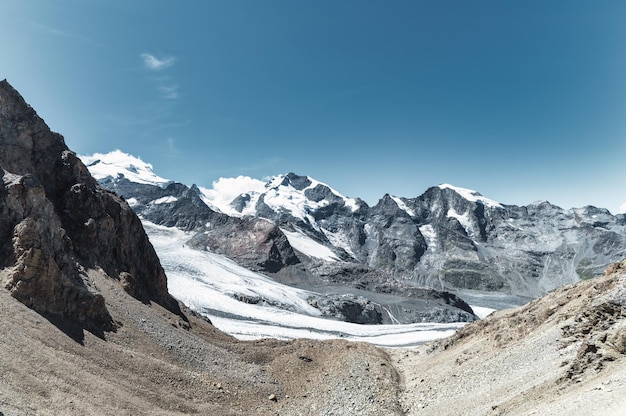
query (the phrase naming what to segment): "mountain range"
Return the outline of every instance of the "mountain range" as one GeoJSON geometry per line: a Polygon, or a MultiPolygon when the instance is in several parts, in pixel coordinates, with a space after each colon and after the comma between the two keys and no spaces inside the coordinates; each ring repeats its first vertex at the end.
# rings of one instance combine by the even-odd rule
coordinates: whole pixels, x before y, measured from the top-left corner
{"type": "MultiPolygon", "coordinates": [[[[318,341],[301,337],[325,326],[340,335],[358,330],[407,336],[403,329],[418,333],[425,325],[360,325],[293,313],[289,308],[321,315],[323,310],[309,303],[311,292],[278,283],[274,276],[301,282],[302,277],[323,278],[318,270],[345,268],[347,281],[353,271],[383,280],[390,274],[344,259],[327,245],[337,258],[326,259],[308,247],[291,248],[296,260],[286,263],[291,245],[281,226],[257,217],[235,218],[212,210],[207,222],[207,207],[198,189],[164,181],[146,202],[124,198],[100,186],[81,161],[6,81],[0,81],[0,261],[0,374],[0,415],[175,415],[198,414],[225,415],[455,415],[623,415],[626,399],[626,260],[609,265],[603,275],[560,287],[520,307],[499,311],[469,325],[431,324],[431,328],[449,327],[448,337],[418,347],[383,349],[369,343],[338,340],[318,341]],[[213,302],[228,301],[232,313],[262,313],[239,325],[260,325],[259,317],[284,318],[284,328],[300,331],[292,342],[273,339],[240,341],[220,331],[201,313],[181,304],[171,291],[202,302],[202,307],[221,308],[213,302]],[[265,273],[254,272],[204,246],[191,247],[188,242],[199,234],[214,234],[213,242],[233,240],[222,249],[233,254],[252,247],[258,250],[244,260],[265,273]],[[161,204],[172,216],[159,225],[136,215],[131,208],[158,217],[161,204]],[[282,305],[258,306],[254,292],[282,305]],[[204,298],[213,280],[223,297],[204,298]],[[256,236],[268,237],[251,245],[256,236]],[[195,202],[197,211],[187,209],[195,202]]],[[[618,225],[608,223],[578,227],[608,229],[618,225]]],[[[442,292],[431,293],[434,309],[446,304],[433,302],[442,292]]],[[[388,288],[398,290],[407,288],[387,280],[388,288]]]]}
{"type": "MultiPolygon", "coordinates": [[[[591,206],[566,210],[544,201],[525,206],[507,205],[490,199],[475,191],[444,184],[427,189],[422,195],[410,198],[385,195],[372,208],[360,199],[345,197],[331,187],[312,178],[291,173],[274,177],[265,182],[245,177],[222,179],[211,189],[185,185],[158,177],[150,164],[120,151],[82,157],[90,171],[103,186],[122,195],[142,218],[161,225],[172,226],[196,233],[189,243],[195,247],[223,254],[245,267],[270,274],[279,281],[298,287],[337,292],[348,286],[355,293],[400,295],[408,298],[427,287],[434,296],[444,297],[453,294],[476,305],[498,308],[523,304],[561,286],[600,275],[608,265],[626,256],[626,218],[624,214],[612,215],[608,210],[591,206]],[[256,239],[231,238],[235,229],[255,230],[256,239]]],[[[440,320],[469,320],[461,315],[449,315],[440,320]]],[[[398,312],[401,321],[406,322],[416,319],[398,312]]]]}

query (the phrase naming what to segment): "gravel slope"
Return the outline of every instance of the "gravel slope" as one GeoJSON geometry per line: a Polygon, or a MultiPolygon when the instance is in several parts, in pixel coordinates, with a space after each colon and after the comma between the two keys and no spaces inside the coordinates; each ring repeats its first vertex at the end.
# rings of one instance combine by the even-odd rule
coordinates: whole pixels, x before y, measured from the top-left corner
{"type": "Polygon", "coordinates": [[[6,290],[0,290],[0,411],[4,415],[171,415],[194,414],[227,415],[339,415],[343,414],[384,415],[400,414],[397,398],[398,376],[385,352],[367,344],[338,341],[324,342],[301,340],[293,342],[268,341],[242,342],[225,335],[188,311],[189,324],[158,305],[145,305],[131,298],[114,282],[96,272],[89,272],[90,287],[104,295],[111,315],[122,325],[116,332],[105,334],[105,341],[87,332],[52,324],[45,318],[13,299],[6,290]]]}
{"type": "Polygon", "coordinates": [[[626,261],[615,267],[606,276],[556,290],[546,296],[520,308],[497,312],[482,321],[465,327],[454,336],[416,349],[392,351],[392,355],[403,380],[401,398],[403,409],[410,415],[622,415],[626,414],[626,261]]]}

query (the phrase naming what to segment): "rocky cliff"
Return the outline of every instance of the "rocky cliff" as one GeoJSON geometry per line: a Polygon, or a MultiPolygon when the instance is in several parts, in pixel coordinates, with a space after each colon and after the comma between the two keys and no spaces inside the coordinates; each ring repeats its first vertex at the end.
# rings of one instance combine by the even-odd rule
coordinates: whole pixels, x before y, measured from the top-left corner
{"type": "Polygon", "coordinates": [[[65,319],[94,331],[113,330],[115,326],[102,297],[86,278],[85,269],[99,268],[116,281],[131,295],[144,302],[155,301],[171,311],[181,313],[178,304],[168,293],[165,274],[137,216],[121,198],[100,187],[80,160],[67,148],[61,135],[51,132],[45,123],[5,79],[0,84],[0,167],[2,175],[0,190],[0,259],[2,270],[2,282],[15,298],[44,315],[56,319],[65,319]]]}

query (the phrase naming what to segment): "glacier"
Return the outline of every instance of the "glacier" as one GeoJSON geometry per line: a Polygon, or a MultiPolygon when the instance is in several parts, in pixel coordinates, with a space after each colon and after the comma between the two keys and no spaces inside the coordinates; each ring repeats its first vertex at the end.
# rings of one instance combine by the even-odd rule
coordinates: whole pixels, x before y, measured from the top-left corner
{"type": "MultiPolygon", "coordinates": [[[[175,228],[158,225],[142,219],[144,227],[159,257],[168,277],[168,287],[171,294],[192,310],[210,319],[217,328],[239,339],[248,340],[267,338],[288,339],[300,338],[319,339],[340,339],[365,342],[387,347],[403,347],[412,346],[451,335],[466,323],[427,323],[380,325],[360,325],[321,317],[319,311],[306,301],[312,292],[280,284],[267,276],[253,272],[218,254],[193,249],[186,244],[193,234],[175,228]]],[[[494,309],[485,308],[479,310],[483,316],[494,309]]]]}

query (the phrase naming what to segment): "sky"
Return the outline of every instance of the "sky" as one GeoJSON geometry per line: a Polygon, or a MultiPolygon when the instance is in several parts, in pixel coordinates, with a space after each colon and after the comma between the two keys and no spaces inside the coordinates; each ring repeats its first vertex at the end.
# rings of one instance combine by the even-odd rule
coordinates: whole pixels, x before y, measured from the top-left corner
{"type": "Polygon", "coordinates": [[[359,197],[372,206],[385,194],[414,198],[441,182],[472,189],[502,203],[524,205],[543,199],[565,208],[592,205],[626,213],[626,2],[619,0],[593,1],[419,0],[372,1],[368,0],[211,0],[178,2],[161,0],[1,0],[0,5],[0,79],[7,79],[55,132],[61,133],[70,149],[82,155],[119,149],[152,164],[157,175],[191,185],[211,186],[219,178],[243,175],[261,179],[288,172],[311,176],[349,197],[359,197]]]}

